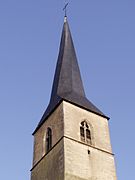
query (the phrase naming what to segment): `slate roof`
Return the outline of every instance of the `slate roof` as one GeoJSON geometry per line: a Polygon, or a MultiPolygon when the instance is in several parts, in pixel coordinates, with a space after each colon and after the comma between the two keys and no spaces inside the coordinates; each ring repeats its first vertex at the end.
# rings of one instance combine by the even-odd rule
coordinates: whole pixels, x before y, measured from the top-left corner
{"type": "Polygon", "coordinates": [[[82,81],[78,64],[74,46],[72,38],[67,19],[67,17],[65,17],[64,22],[59,52],[56,68],[53,84],[51,96],[49,104],[35,131],[34,130],[34,134],[38,129],[44,122],[47,118],[62,101],[63,100],[67,101],[80,107],[95,113],[108,119],[110,119],[108,117],[104,115],[101,111],[86,98],[82,81]]]}

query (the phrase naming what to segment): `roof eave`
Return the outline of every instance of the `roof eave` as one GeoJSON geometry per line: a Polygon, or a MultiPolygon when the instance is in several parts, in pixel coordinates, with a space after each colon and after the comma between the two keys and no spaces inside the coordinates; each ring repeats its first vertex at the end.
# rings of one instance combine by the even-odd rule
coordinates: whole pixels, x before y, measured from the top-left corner
{"type": "Polygon", "coordinates": [[[44,117],[42,117],[40,122],[41,122],[37,127],[32,134],[33,136],[44,123],[48,118],[57,108],[63,101],[65,101],[74,105],[85,110],[95,114],[102,117],[107,119],[108,120],[111,118],[107,116],[96,112],[91,110],[91,109],[85,107],[71,101],[66,99],[67,98],[61,98],[61,99],[58,103],[49,113],[44,119],[43,121],[42,118],[44,117]]]}

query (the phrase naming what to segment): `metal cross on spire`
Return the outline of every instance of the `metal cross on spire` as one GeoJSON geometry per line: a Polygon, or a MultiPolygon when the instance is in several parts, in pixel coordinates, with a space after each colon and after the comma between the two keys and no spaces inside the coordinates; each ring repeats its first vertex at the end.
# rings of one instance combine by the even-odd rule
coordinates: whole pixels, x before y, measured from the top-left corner
{"type": "Polygon", "coordinates": [[[67,2],[64,7],[63,10],[64,12],[65,10],[65,18],[67,15],[67,7],[69,4],[69,2],[67,2]]]}

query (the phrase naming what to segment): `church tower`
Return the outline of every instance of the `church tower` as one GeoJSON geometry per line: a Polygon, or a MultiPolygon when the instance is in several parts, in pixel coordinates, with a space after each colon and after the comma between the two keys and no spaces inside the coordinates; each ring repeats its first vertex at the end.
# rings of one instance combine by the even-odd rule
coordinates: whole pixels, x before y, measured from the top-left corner
{"type": "Polygon", "coordinates": [[[116,176],[114,158],[111,147],[108,123],[109,118],[105,115],[94,105],[87,99],[84,90],[79,68],[75,51],[67,19],[65,16],[58,58],[54,79],[50,101],[48,106],[38,125],[33,134],[34,136],[34,143],[33,166],[31,172],[31,180],[117,180],[116,176]]]}

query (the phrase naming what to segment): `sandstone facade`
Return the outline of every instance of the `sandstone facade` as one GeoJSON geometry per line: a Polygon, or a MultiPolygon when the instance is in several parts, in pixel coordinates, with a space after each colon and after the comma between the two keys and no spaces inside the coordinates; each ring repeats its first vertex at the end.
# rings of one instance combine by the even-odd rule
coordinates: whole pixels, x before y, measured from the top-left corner
{"type": "Polygon", "coordinates": [[[59,106],[50,116],[44,123],[36,133],[34,137],[34,152],[33,167],[31,175],[31,180],[117,180],[116,175],[114,157],[112,153],[108,124],[108,120],[105,118],[83,109],[65,101],[63,101],[59,106]],[[92,140],[91,145],[81,141],[80,134],[80,123],[85,120],[87,122],[90,128],[92,140]],[[49,152],[45,152],[45,147],[46,131],[49,126],[52,130],[52,147],[49,152]]]}

